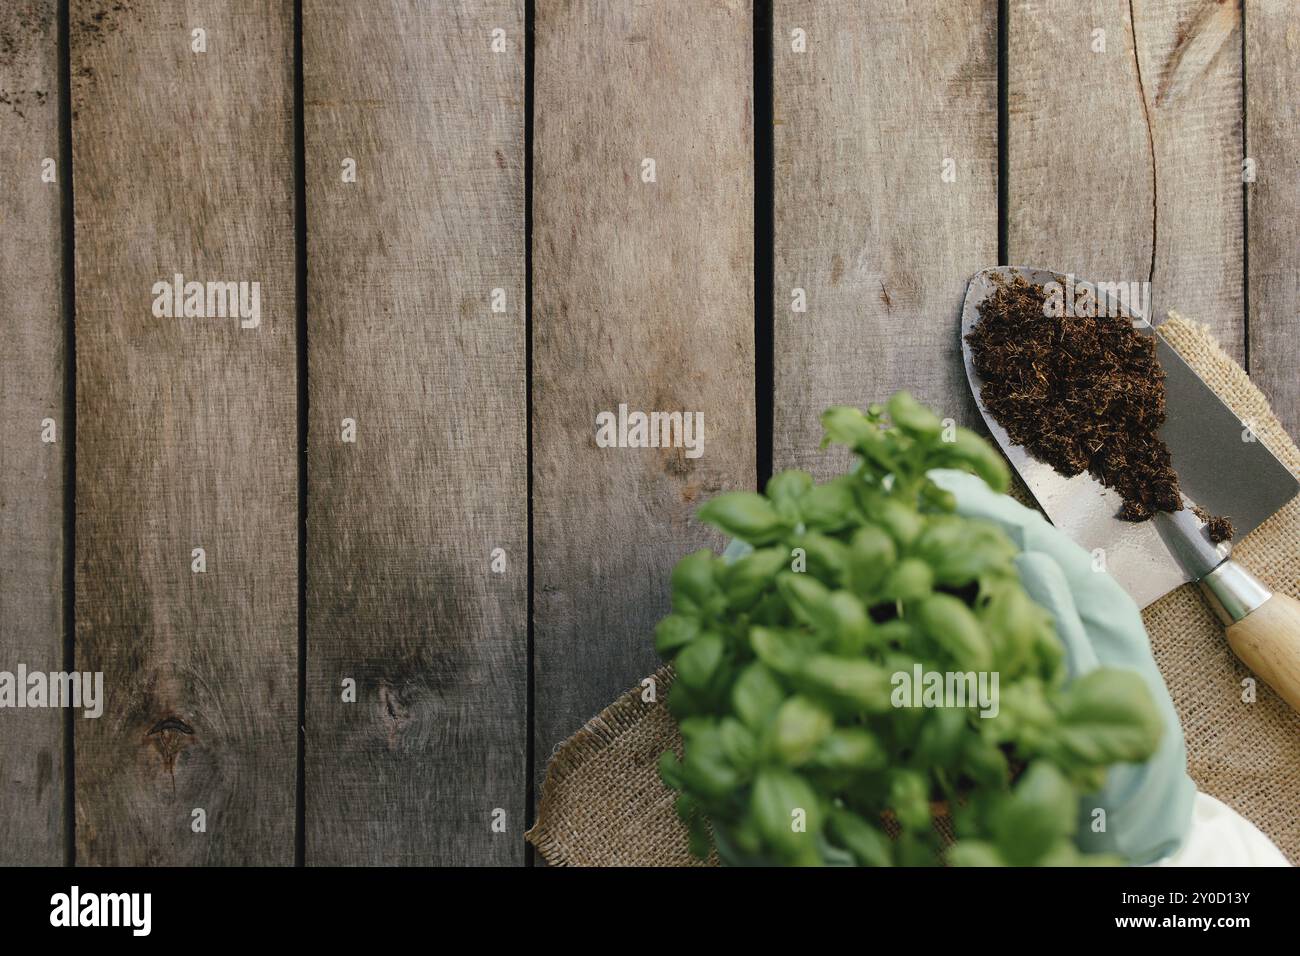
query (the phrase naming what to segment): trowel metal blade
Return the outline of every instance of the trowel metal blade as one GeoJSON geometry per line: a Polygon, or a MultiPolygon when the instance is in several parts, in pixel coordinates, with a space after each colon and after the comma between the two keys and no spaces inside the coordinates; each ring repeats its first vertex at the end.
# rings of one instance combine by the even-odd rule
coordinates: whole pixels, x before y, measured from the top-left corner
{"type": "MultiPolygon", "coordinates": [[[[1141,316],[1135,316],[1137,330],[1156,337],[1158,359],[1166,374],[1167,419],[1160,433],[1170,450],[1184,495],[1210,514],[1229,516],[1235,528],[1234,542],[1250,532],[1297,494],[1300,482],[1226,405],[1141,316]]],[[[1010,441],[1006,432],[988,412],[981,398],[981,384],[965,337],[979,322],[978,305],[995,290],[995,274],[1008,281],[1017,274],[1032,284],[1066,283],[1066,277],[1051,271],[1028,267],[1000,267],[981,271],[971,279],[963,306],[961,326],[963,360],[975,401],[989,429],[1051,522],[1087,550],[1104,549],[1105,567],[1143,608],[1190,578],[1165,545],[1152,522],[1130,523],[1117,519],[1122,502],[1118,494],[1085,473],[1066,478],[1010,441]]],[[[1103,291],[1098,304],[1113,302],[1103,291]]],[[[1117,314],[1134,314],[1127,308],[1117,314]]]]}

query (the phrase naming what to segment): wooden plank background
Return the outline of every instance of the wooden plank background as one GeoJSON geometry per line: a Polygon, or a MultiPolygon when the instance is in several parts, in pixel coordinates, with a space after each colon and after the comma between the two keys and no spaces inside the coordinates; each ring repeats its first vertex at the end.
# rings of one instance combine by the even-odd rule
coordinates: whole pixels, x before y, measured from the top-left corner
{"type": "MultiPolygon", "coordinates": [[[[59,168],[59,78],[54,3],[19,0],[0,6],[0,277],[0,313],[4,322],[4,343],[0,354],[0,670],[59,671],[63,669],[64,468],[66,443],[65,374],[66,317],[63,308],[61,200],[68,170],[59,168]],[[55,160],[54,182],[43,181],[46,159],[55,160]],[[44,441],[46,419],[54,422],[53,443],[44,441]]],[[[0,713],[0,865],[58,865],[64,859],[64,803],[63,714],[55,710],[27,709],[0,713]]]]}
{"type": "Polygon", "coordinates": [[[1300,435],[1300,285],[1300,102],[1296,101],[1300,83],[1300,6],[1284,2],[1249,3],[1246,12],[1246,155],[1255,161],[1255,181],[1246,185],[1249,282],[1250,375],[1269,398],[1280,420],[1292,436],[1300,435]]]}
{"type": "Polygon", "coordinates": [[[303,9],[308,222],[309,412],[307,860],[314,864],[502,864],[522,862],[525,812],[528,551],[524,251],[524,29],[522,0],[462,0],[416,5],[397,0],[358,6],[350,0],[308,0],[303,9]],[[356,443],[342,441],[343,419],[355,420],[356,443]],[[343,679],[356,681],[355,704],[342,700],[343,679]],[[356,183],[344,183],[343,160],[356,160],[356,183]],[[504,295],[501,313],[492,309],[493,289],[504,295]]]}
{"type": "Polygon", "coordinates": [[[79,670],[103,671],[107,700],[104,717],[76,725],[77,861],[90,864],[284,864],[293,863],[297,704],[297,528],[293,170],[293,27],[291,6],[212,2],[197,16],[166,0],[125,5],[71,4],[71,57],[75,185],[77,316],[76,656],[79,670]],[[151,313],[153,283],[180,273],[188,279],[261,282],[261,327],[244,330],[235,318],[156,319],[151,313]],[[192,28],[206,29],[208,53],[192,53],[192,28]],[[192,573],[192,548],[205,548],[207,573],[192,573]],[[206,813],[206,832],[194,832],[195,808],[206,813]]]}
{"type": "Polygon", "coordinates": [[[804,468],[823,478],[842,471],[848,456],[820,450],[820,413],[831,404],[868,405],[903,387],[965,425],[978,418],[962,369],[957,319],[968,276],[997,260],[997,0],[925,0],[905,5],[874,5],[845,0],[810,5],[792,0],[776,0],[773,25],[773,77],[775,176],[774,331],[774,468],[804,468]],[[807,312],[795,311],[796,290],[804,290],[807,312]],[[956,179],[942,175],[948,160],[956,179]],[[794,48],[802,35],[805,51],[794,48]]]}
{"type": "Polygon", "coordinates": [[[690,517],[698,503],[716,492],[755,484],[753,275],[752,11],[749,3],[646,0],[615,4],[579,0],[538,5],[535,32],[533,355],[535,751],[539,773],[552,749],[622,691],[656,670],[650,630],[668,608],[667,576],[679,556],[718,539],[690,517]],[[596,413],[617,410],[622,402],[631,410],[703,412],[704,455],[689,459],[680,448],[598,448],[595,442],[596,413]],[[655,160],[655,183],[642,181],[645,159],[655,160]]]}
{"type": "Polygon", "coordinates": [[[1300,431],[1300,106],[1300,9],[1281,1],[1112,0],[1007,0],[1002,71],[998,0],[871,4],[772,0],[772,129],[755,132],[754,5],[746,0],[537,0],[531,41],[522,0],[303,0],[298,62],[293,3],[70,0],[70,116],[61,123],[58,3],[14,0],[0,8],[0,305],[7,335],[0,365],[0,668],[60,669],[64,646],[65,493],[75,502],[75,654],[77,669],[105,671],[106,714],[98,721],[73,717],[76,768],[65,765],[62,712],[0,711],[0,863],[57,863],[67,852],[64,797],[74,769],[77,863],[521,863],[528,798],[553,748],[622,690],[654,672],[651,627],[667,607],[667,574],[680,555],[720,540],[693,520],[694,507],[717,491],[753,487],[766,441],[775,465],[832,474],[838,459],[817,452],[819,411],[831,402],[870,403],[903,386],[963,423],[975,417],[958,361],[957,314],[968,274],[1005,257],[1098,279],[1152,281],[1153,304],[1209,323],[1232,356],[1243,359],[1293,433],[1300,431]],[[188,279],[261,282],[261,328],[241,329],[236,319],[155,319],[152,284],[180,272],[188,279]],[[631,410],[704,412],[705,452],[597,447],[595,414],[631,410]],[[755,326],[755,204],[772,210],[771,263],[771,328],[755,326]],[[75,238],[76,408],[67,408],[65,259],[75,238]],[[39,164],[71,136],[73,166],[42,184],[39,164]],[[755,163],[771,133],[773,194],[755,196],[755,163]],[[528,51],[533,51],[532,189],[526,179],[528,51]],[[770,337],[774,389],[755,378],[770,337]],[[73,189],[75,235],[64,234],[59,211],[73,189]],[[299,496],[300,428],[306,427],[306,497],[299,496]],[[526,211],[532,208],[532,285],[526,281],[526,211]],[[304,749],[298,747],[298,695],[305,692],[304,749]],[[206,548],[207,572],[191,572],[193,548],[206,548]],[[306,221],[295,220],[295,190],[305,191],[306,221]],[[299,62],[304,112],[293,112],[299,62]],[[61,440],[39,441],[47,416],[61,440]]]}
{"type": "Polygon", "coordinates": [[[1159,0],[1133,5],[1134,21],[1127,0],[1088,0],[1068,5],[1036,0],[1011,4],[1008,27],[1008,144],[1007,249],[1009,262],[1069,271],[1092,281],[1150,281],[1153,319],[1159,322],[1170,308],[1210,325],[1226,349],[1240,361],[1244,354],[1243,245],[1241,182],[1241,77],[1239,36],[1232,4],[1159,0]]]}

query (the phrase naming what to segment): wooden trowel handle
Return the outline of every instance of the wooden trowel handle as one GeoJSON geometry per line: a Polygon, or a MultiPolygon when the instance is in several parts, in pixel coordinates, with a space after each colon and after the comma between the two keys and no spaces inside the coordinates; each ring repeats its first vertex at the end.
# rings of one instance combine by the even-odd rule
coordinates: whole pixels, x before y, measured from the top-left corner
{"type": "Polygon", "coordinates": [[[1226,561],[1200,582],[1209,604],[1225,623],[1228,643],[1237,657],[1294,709],[1300,712],[1300,602],[1284,594],[1271,592],[1248,571],[1233,561],[1226,561]]]}
{"type": "Polygon", "coordinates": [[[1241,620],[1226,628],[1228,643],[1238,658],[1294,708],[1300,712],[1300,602],[1284,594],[1275,593],[1268,600],[1241,620]]]}

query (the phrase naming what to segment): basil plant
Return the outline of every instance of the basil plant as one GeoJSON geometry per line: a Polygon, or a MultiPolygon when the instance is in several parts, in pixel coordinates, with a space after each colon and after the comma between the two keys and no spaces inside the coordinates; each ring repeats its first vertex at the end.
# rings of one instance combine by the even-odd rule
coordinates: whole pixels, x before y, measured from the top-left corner
{"type": "Polygon", "coordinates": [[[1025,594],[1014,563],[1017,549],[997,526],[957,514],[955,500],[927,476],[934,469],[965,469],[1003,493],[1010,479],[1003,459],[976,433],[949,425],[902,391],[881,408],[832,407],[823,414],[824,442],[848,446],[857,462],[847,474],[818,485],[806,471],[775,474],[764,493],[722,493],[699,508],[699,518],[749,547],[732,562],[703,549],[680,560],[672,574],[672,611],[656,628],[656,648],[676,669],[667,704],[681,727],[684,757],[665,752],[659,765],[698,856],[716,847],[726,862],[810,865],[1038,865],[1117,861],[1081,853],[1075,844],[1080,796],[1100,788],[1112,763],[1144,761],[1154,752],[1162,731],[1161,717],[1142,678],[1129,670],[1101,668],[1071,682],[1051,616],[1025,594]],[[997,678],[996,714],[976,700],[924,707],[907,677],[930,674],[997,678]]]}

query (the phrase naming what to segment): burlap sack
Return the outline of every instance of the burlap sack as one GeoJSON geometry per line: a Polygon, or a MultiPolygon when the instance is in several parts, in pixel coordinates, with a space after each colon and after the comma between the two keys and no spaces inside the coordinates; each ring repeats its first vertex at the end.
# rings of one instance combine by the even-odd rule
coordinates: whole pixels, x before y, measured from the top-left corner
{"type": "MultiPolygon", "coordinates": [[[[1231,806],[1269,835],[1293,863],[1300,863],[1300,717],[1260,682],[1254,702],[1243,701],[1243,681],[1251,675],[1228,649],[1222,629],[1193,586],[1183,586],[1147,608],[1143,615],[1157,662],[1167,682],[1186,735],[1190,773],[1199,788],[1231,806]]],[[[674,812],[674,796],[659,780],[656,762],[666,748],[681,752],[681,739],[663,703],[673,675],[666,667],[656,674],[656,702],[644,703],[642,687],[629,691],[558,748],[548,766],[536,825],[526,834],[547,862],[556,865],[703,865],[688,852],[686,833],[674,812]]],[[[1300,471],[1300,452],[1283,430],[1264,397],[1240,368],[1223,352],[1205,327],[1172,314],[1161,330],[1169,342],[1275,454],[1294,471],[1300,471]]],[[[1233,555],[1272,588],[1300,598],[1300,501],[1298,497],[1240,543],[1233,555]]]]}

